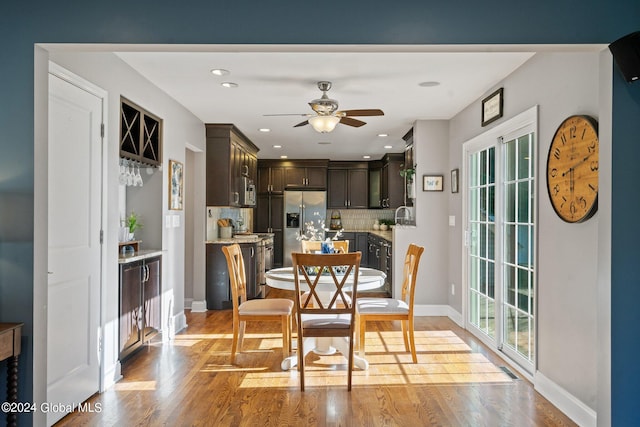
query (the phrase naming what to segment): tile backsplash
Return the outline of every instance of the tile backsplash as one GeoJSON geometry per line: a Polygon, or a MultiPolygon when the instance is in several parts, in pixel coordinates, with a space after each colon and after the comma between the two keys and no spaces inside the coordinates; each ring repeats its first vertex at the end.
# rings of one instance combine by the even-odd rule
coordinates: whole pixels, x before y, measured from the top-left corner
{"type": "Polygon", "coordinates": [[[342,225],[345,230],[353,230],[358,231],[371,230],[375,221],[381,219],[389,219],[393,220],[395,211],[391,209],[327,209],[327,219],[326,224],[329,224],[333,212],[338,212],[340,213],[342,225]]]}
{"type": "MultiPolygon", "coordinates": [[[[387,219],[394,220],[395,209],[328,209],[325,223],[328,228],[333,212],[340,212],[342,226],[345,230],[364,231],[373,229],[374,220],[387,219]]],[[[217,220],[221,218],[230,218],[235,226],[242,220],[244,228],[249,231],[255,231],[254,227],[253,208],[207,207],[207,231],[206,240],[214,240],[218,238],[218,229],[217,220]]]]}
{"type": "Polygon", "coordinates": [[[230,218],[236,228],[235,232],[237,232],[238,224],[242,223],[241,229],[252,231],[254,230],[253,223],[253,215],[254,209],[250,208],[215,207],[207,207],[206,217],[207,221],[207,229],[206,240],[214,240],[219,238],[217,220],[223,218],[230,218]]]}

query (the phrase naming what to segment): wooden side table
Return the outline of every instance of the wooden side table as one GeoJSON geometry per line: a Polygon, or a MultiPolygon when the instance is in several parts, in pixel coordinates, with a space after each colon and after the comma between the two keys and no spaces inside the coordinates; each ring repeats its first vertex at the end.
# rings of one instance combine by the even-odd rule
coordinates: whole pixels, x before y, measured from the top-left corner
{"type": "MultiPolygon", "coordinates": [[[[0,361],[8,359],[7,366],[7,401],[14,404],[17,400],[18,384],[18,357],[21,351],[21,330],[24,323],[0,323],[0,361]]],[[[17,412],[7,412],[7,426],[17,426],[17,412]]]]}

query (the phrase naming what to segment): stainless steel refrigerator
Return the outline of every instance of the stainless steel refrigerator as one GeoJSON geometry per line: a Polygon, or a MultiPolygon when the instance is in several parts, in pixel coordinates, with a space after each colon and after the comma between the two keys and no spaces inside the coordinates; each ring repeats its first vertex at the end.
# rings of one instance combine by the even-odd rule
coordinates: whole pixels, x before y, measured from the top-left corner
{"type": "MultiPolygon", "coordinates": [[[[283,266],[292,266],[291,252],[301,252],[301,244],[298,237],[305,233],[305,223],[312,222],[316,229],[320,229],[326,220],[326,191],[285,191],[284,227],[283,260],[283,266]]],[[[318,237],[324,238],[324,232],[320,231],[318,237]]]]}

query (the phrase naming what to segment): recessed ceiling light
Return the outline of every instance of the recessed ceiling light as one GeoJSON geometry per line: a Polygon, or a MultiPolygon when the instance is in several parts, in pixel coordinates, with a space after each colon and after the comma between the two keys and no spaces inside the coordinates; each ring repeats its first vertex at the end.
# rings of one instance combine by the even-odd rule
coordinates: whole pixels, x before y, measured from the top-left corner
{"type": "Polygon", "coordinates": [[[388,134],[384,133],[380,133],[379,135],[378,133],[378,137],[388,137],[388,134]]]}
{"type": "Polygon", "coordinates": [[[283,147],[280,145],[273,145],[273,148],[279,149],[283,147]]]}
{"type": "Polygon", "coordinates": [[[281,159],[285,159],[289,157],[286,155],[281,155],[280,157],[281,159]]]}
{"type": "Polygon", "coordinates": [[[384,148],[386,149],[390,149],[393,147],[390,145],[385,145],[384,148]]]}
{"type": "Polygon", "coordinates": [[[266,133],[271,131],[271,129],[267,128],[260,128],[259,131],[262,132],[266,133]]]}
{"type": "Polygon", "coordinates": [[[419,82],[418,86],[423,87],[432,87],[439,86],[440,84],[440,82],[434,81],[427,81],[423,82],[419,82]]]}
{"type": "Polygon", "coordinates": [[[230,74],[230,73],[228,70],[224,69],[213,69],[212,68],[211,73],[217,76],[222,76],[230,74]]]}
{"type": "Polygon", "coordinates": [[[317,143],[320,145],[329,145],[332,143],[327,141],[326,141],[322,141],[317,143]]]}
{"type": "Polygon", "coordinates": [[[369,159],[372,157],[369,155],[363,155],[363,158],[365,159],[369,159]]]}
{"type": "Polygon", "coordinates": [[[226,88],[234,88],[238,87],[238,84],[233,82],[224,82],[220,85],[226,88]]]}

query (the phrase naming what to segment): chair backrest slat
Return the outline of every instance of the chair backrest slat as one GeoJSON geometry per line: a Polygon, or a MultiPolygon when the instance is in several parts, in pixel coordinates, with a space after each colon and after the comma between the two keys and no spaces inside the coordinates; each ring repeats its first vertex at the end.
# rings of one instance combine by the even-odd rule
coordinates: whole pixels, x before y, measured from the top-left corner
{"type": "Polygon", "coordinates": [[[424,251],[424,247],[418,246],[414,244],[410,244],[407,251],[405,258],[403,272],[403,278],[401,294],[402,300],[408,303],[411,310],[413,309],[414,301],[416,278],[417,280],[417,273],[420,259],[424,251]]]}
{"type": "Polygon", "coordinates": [[[361,252],[354,253],[318,254],[292,253],[296,292],[296,300],[299,313],[345,314],[353,313],[354,309],[353,303],[357,289],[361,252]],[[330,292],[331,296],[329,300],[321,298],[320,292],[330,292]],[[351,297],[347,297],[347,292],[351,292],[351,297]]]}
{"type": "Polygon", "coordinates": [[[238,306],[247,300],[246,293],[246,277],[242,252],[241,247],[237,244],[231,244],[233,245],[223,246],[222,250],[225,256],[229,273],[230,284],[232,296],[233,308],[237,311],[238,306]]]}

